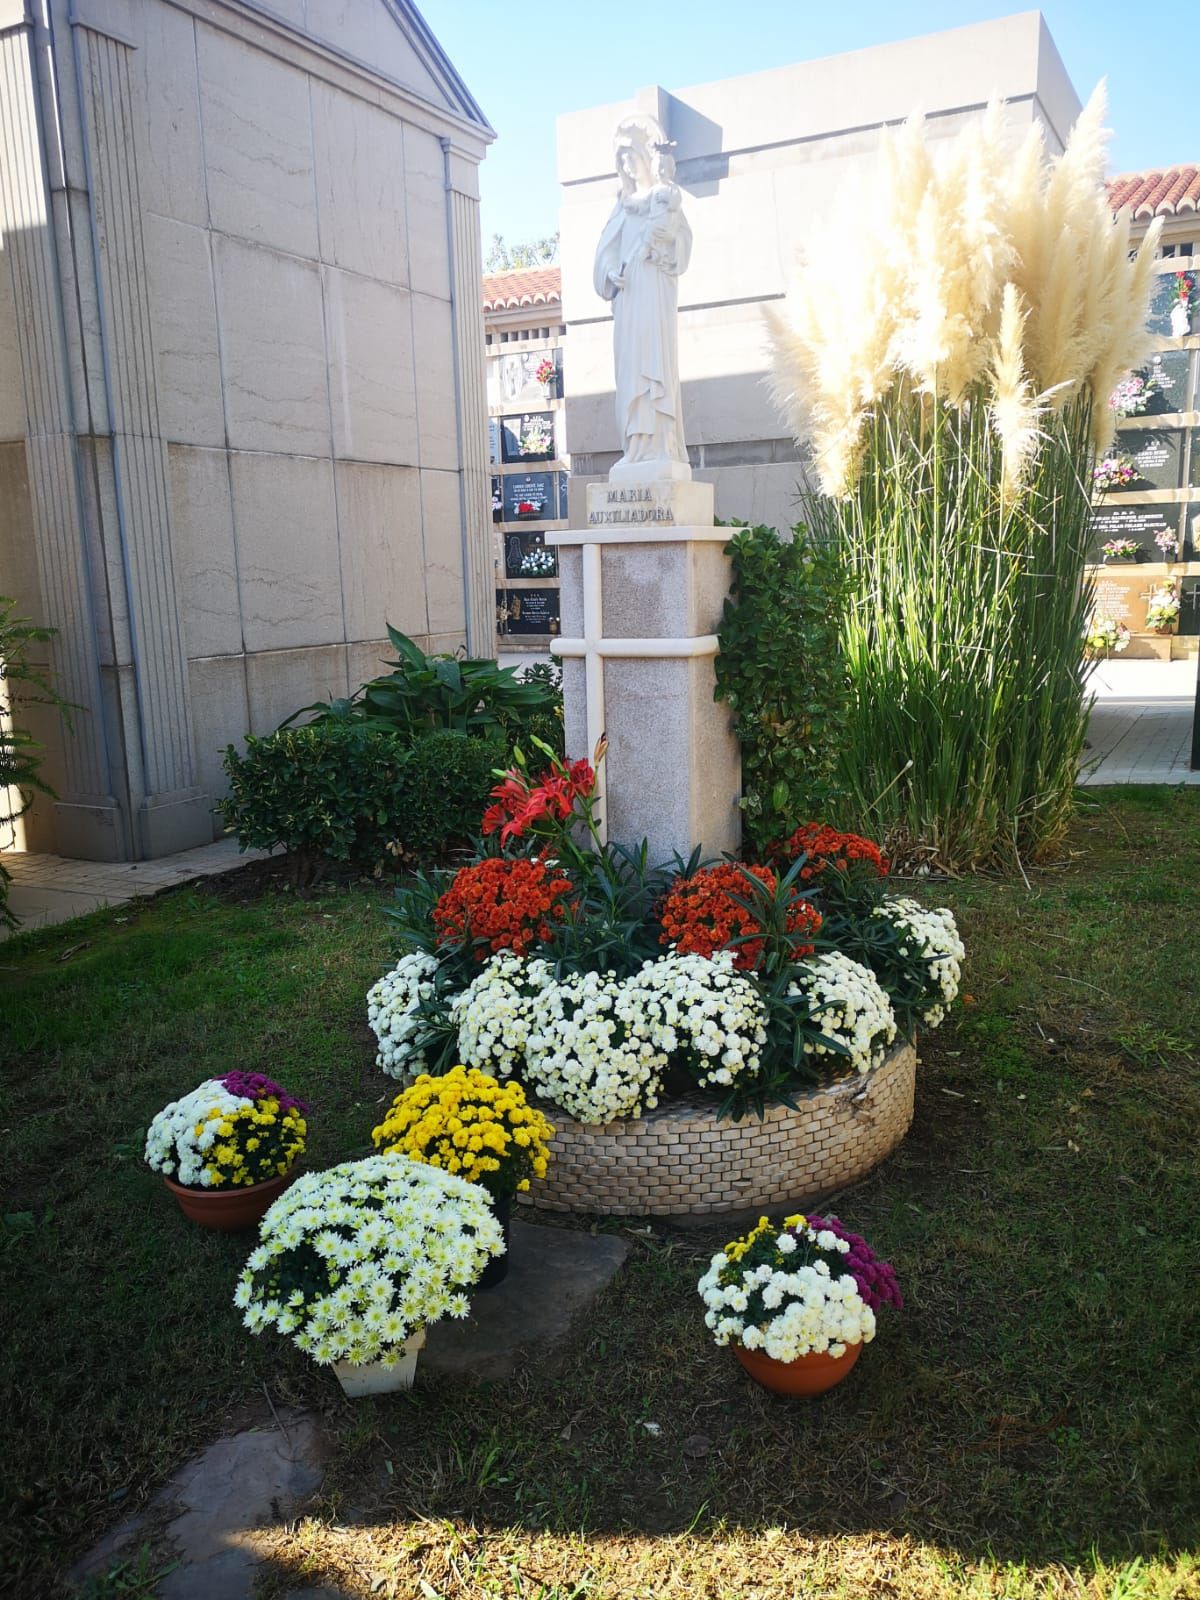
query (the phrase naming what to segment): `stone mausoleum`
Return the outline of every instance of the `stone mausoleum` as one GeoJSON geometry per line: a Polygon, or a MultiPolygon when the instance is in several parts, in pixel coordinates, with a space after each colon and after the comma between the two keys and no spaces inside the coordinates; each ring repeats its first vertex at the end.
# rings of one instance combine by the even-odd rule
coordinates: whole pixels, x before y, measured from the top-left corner
{"type": "Polygon", "coordinates": [[[377,671],[389,622],[431,647],[492,651],[495,601],[488,476],[477,176],[492,129],[413,6],[397,0],[0,0],[0,593],[15,595],[21,612],[56,629],[52,662],[62,692],[79,707],[65,733],[55,716],[38,722],[58,802],[41,801],[23,822],[24,847],[110,861],[155,857],[213,839],[222,747],[251,730],[263,734],[312,699],[344,694],[377,671]]]}
{"type": "Polygon", "coordinates": [[[677,176],[694,236],[692,265],[680,286],[679,353],[688,454],[697,480],[715,485],[717,517],[789,527],[797,520],[796,493],[804,462],[763,382],[767,367],[763,308],[782,298],[790,265],[811,221],[826,211],[839,189],[873,163],[881,127],[923,109],[933,131],[949,136],[998,96],[1015,140],[1034,120],[1044,125],[1050,150],[1060,149],[1081,105],[1040,13],[1029,12],[933,35],[688,88],[649,87],[632,98],[561,117],[557,127],[563,319],[567,337],[566,426],[571,443],[570,525],[578,528],[586,515],[586,486],[603,478],[620,454],[613,411],[612,307],[595,292],[592,269],[596,240],[612,207],[616,181],[612,129],[637,112],[654,116],[675,146],[677,176]]]}

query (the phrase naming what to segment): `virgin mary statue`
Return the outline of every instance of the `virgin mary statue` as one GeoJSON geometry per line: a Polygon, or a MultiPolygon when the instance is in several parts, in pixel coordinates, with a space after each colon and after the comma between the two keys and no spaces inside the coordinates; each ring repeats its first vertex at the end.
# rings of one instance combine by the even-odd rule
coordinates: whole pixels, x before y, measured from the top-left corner
{"type": "Polygon", "coordinates": [[[623,120],[615,135],[616,162],[620,185],[617,202],[600,238],[595,258],[594,282],[597,293],[613,303],[616,412],[624,453],[609,473],[609,482],[644,483],[665,479],[691,479],[684,437],[678,359],[678,277],[687,269],[693,236],[681,207],[681,193],[674,180],[675,164],[660,125],[648,116],[623,120]]]}

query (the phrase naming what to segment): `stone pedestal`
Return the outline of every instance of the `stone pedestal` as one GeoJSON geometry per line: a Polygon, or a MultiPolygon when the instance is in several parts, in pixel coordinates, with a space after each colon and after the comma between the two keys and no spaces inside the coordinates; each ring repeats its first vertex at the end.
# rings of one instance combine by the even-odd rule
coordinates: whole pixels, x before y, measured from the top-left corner
{"type": "Polygon", "coordinates": [[[685,859],[698,844],[710,857],[736,849],[739,839],[740,760],[727,709],[713,700],[718,629],[730,580],[726,530],[713,527],[711,485],[662,481],[642,485],[602,484],[587,488],[587,528],[546,535],[546,543],[558,546],[563,633],[550,646],[563,662],[567,753],[572,758],[590,756],[601,733],[609,739],[608,755],[601,776],[601,818],[608,838],[634,848],[647,839],[651,862],[667,862],[676,852],[685,859]]]}

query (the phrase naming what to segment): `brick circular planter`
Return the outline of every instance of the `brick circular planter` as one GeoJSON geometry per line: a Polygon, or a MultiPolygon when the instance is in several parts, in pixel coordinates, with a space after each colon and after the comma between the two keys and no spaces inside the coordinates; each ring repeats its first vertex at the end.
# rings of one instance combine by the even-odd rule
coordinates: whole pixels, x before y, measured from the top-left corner
{"type": "Polygon", "coordinates": [[[754,1115],[737,1122],[718,1119],[711,1095],[677,1098],[638,1119],[597,1126],[580,1124],[556,1109],[542,1107],[555,1129],[548,1177],[519,1198],[529,1206],[551,1211],[628,1215],[716,1214],[823,1197],[865,1175],[900,1143],[912,1119],[917,1058],[912,1045],[899,1045],[869,1074],[796,1094],[797,1109],[776,1105],[761,1120],[754,1115]]]}

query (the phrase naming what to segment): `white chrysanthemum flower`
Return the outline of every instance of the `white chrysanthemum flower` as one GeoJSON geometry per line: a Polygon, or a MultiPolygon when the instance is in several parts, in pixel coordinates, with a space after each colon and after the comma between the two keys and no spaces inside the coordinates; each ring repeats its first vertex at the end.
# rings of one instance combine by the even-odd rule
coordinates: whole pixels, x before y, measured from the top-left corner
{"type": "Polygon", "coordinates": [[[965,951],[953,914],[948,908],[929,908],[912,899],[904,897],[889,897],[873,910],[872,915],[887,921],[903,935],[908,935],[917,947],[916,953],[928,964],[928,1004],[920,1013],[921,1020],[929,1028],[937,1027],[944,1019],[948,1008],[958,994],[965,951]]]}
{"type": "Polygon", "coordinates": [[[804,1054],[814,1057],[836,1077],[866,1073],[881,1062],[897,1034],[896,1021],[889,998],[869,969],[836,950],[811,956],[797,965],[796,976],[788,987],[788,998],[802,1004],[823,1037],[844,1046],[844,1053],[815,1040],[805,1041],[804,1054]]]}
{"type": "Polygon", "coordinates": [[[526,1077],[541,1098],[551,1100],[582,1123],[599,1124],[640,1115],[643,1110],[655,1106],[667,1057],[654,1043],[653,1030],[636,990],[609,974],[591,972],[569,975],[544,987],[535,1000],[526,1043],[526,1077]]]}
{"type": "Polygon", "coordinates": [[[253,1104],[248,1098],[233,1095],[218,1079],[207,1080],[190,1093],[171,1103],[156,1115],[148,1129],[144,1155],[149,1166],[184,1185],[211,1187],[213,1182],[206,1157],[217,1138],[222,1117],[253,1104]]]}
{"type": "Polygon", "coordinates": [[[542,959],[529,959],[508,951],[499,953],[487,962],[476,979],[454,1001],[450,1012],[458,1026],[459,1062],[469,1068],[474,1067],[502,1080],[522,1068],[537,998],[553,980],[552,968],[542,959]]]}
{"type": "Polygon", "coordinates": [[[346,1359],[358,1364],[395,1361],[398,1348],[417,1330],[447,1314],[462,1316],[470,1305],[464,1292],[477,1281],[489,1259],[503,1252],[503,1234],[485,1190],[433,1167],[392,1154],[372,1157],[301,1177],[268,1211],[260,1226],[260,1242],[238,1280],[234,1298],[252,1332],[272,1325],[320,1364],[346,1359]],[[306,1265],[303,1289],[294,1288],[293,1255],[309,1248],[322,1264],[325,1286],[306,1265]]]}
{"type": "Polygon", "coordinates": [[[677,1058],[702,1087],[728,1087],[738,1079],[755,1077],[761,1068],[761,1050],[766,1041],[766,1009],[754,980],[735,970],[733,951],[720,951],[710,959],[696,954],[673,954],[644,964],[640,971],[625,982],[627,990],[644,1012],[654,1044],[667,1058],[677,1058]]]}
{"type": "Polygon", "coordinates": [[[423,951],[413,951],[403,956],[394,968],[376,983],[367,993],[368,1021],[378,1040],[377,1066],[387,1075],[408,1083],[428,1068],[426,1058],[415,1042],[422,1030],[422,1023],[417,1013],[417,1007],[435,993],[434,978],[439,964],[435,957],[423,951]]]}

